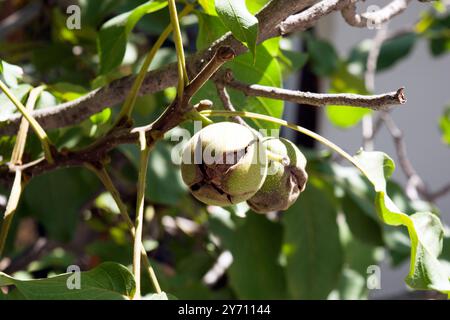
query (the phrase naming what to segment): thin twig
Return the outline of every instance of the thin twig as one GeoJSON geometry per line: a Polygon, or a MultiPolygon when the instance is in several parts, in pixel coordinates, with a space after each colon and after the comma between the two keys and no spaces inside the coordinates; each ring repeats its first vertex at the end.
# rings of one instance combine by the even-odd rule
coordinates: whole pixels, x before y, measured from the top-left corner
{"type": "Polygon", "coordinates": [[[230,78],[230,74],[228,71],[223,80],[227,86],[240,91],[249,96],[256,96],[282,100],[302,104],[306,104],[315,106],[332,105],[338,105],[368,108],[374,110],[384,110],[396,105],[400,105],[406,103],[406,99],[404,93],[404,87],[400,88],[396,91],[377,95],[339,94],[324,94],[305,92],[253,84],[246,84],[230,78]]]}
{"type": "Polygon", "coordinates": [[[135,233],[133,251],[133,272],[136,283],[136,290],[134,299],[139,299],[141,295],[140,273],[142,241],[143,224],[143,220],[145,200],[145,194],[147,174],[148,162],[151,148],[147,145],[145,131],[139,132],[140,160],[138,180],[136,208],[135,227],[135,233]]]}
{"type": "MultiPolygon", "coordinates": [[[[135,226],[130,217],[127,207],[123,201],[119,193],[106,169],[103,165],[98,163],[94,164],[88,163],[84,165],[90,170],[97,176],[104,186],[106,190],[110,193],[114,200],[124,221],[126,222],[129,231],[134,241],[135,237],[135,226]]],[[[145,249],[142,245],[141,252],[141,262],[143,266],[147,271],[149,275],[151,282],[157,293],[161,293],[161,288],[158,281],[154,270],[150,262],[145,249]]]]}
{"type": "MultiPolygon", "coordinates": [[[[156,54],[164,42],[169,36],[173,29],[171,24],[165,28],[156,41],[146,56],[139,72],[134,81],[130,91],[127,96],[118,117],[118,123],[122,122],[124,117],[126,118],[130,118],[135,103],[137,98],[138,94],[148,70],[156,54]]],[[[193,5],[188,4],[180,13],[178,17],[180,19],[189,13],[193,10],[193,5]]]]}
{"type": "Polygon", "coordinates": [[[436,191],[433,192],[428,194],[428,196],[431,201],[435,201],[439,198],[444,196],[448,193],[450,192],[450,183],[448,183],[436,191]]]}
{"type": "MultiPolygon", "coordinates": [[[[53,154],[54,148],[49,138],[44,130],[40,125],[33,117],[32,115],[22,103],[20,100],[18,100],[3,81],[0,80],[0,88],[12,103],[13,103],[23,116],[30,124],[32,128],[35,132],[40,141],[46,158],[49,162],[53,162],[53,154]]],[[[41,92],[44,87],[38,87],[41,92]]]]}
{"type": "MultiPolygon", "coordinates": [[[[236,110],[233,105],[230,97],[224,85],[220,82],[215,83],[218,95],[220,99],[225,110],[233,111],[237,111],[236,110]]],[[[233,121],[242,125],[247,125],[243,119],[240,117],[236,116],[231,118],[233,121]]]]}
{"type": "Polygon", "coordinates": [[[390,20],[394,17],[401,13],[406,9],[408,5],[412,0],[394,0],[384,7],[374,12],[366,12],[359,15],[356,11],[356,4],[359,0],[351,0],[352,3],[341,10],[342,15],[347,23],[355,27],[366,28],[371,25],[378,26],[390,20]]]}
{"type": "MultiPolygon", "coordinates": [[[[106,86],[92,91],[78,99],[55,106],[34,111],[31,115],[46,129],[53,129],[77,124],[105,108],[113,106],[123,101],[130,89],[134,81],[135,77],[126,77],[112,82],[106,86]]],[[[300,12],[316,1],[312,0],[272,0],[256,15],[259,23],[258,43],[280,35],[278,25],[289,16],[300,12]]],[[[187,60],[187,69],[193,75],[197,74],[221,46],[229,46],[237,56],[248,51],[247,47],[233,37],[231,33],[227,33],[208,48],[191,56],[187,60]]],[[[159,69],[148,72],[143,82],[139,95],[154,93],[177,85],[177,65],[173,63],[159,69]]],[[[5,119],[0,127],[0,135],[12,135],[16,133],[21,116],[14,114],[5,119]]]]}
{"type": "Polygon", "coordinates": [[[423,181],[416,171],[408,157],[405,143],[402,132],[388,112],[383,112],[379,115],[382,117],[383,121],[394,140],[394,142],[398,159],[401,168],[408,180],[406,188],[406,192],[411,199],[415,199],[419,198],[419,194],[424,196],[428,195],[425,185],[423,181]]]}
{"type": "MultiPolygon", "coordinates": [[[[50,163],[43,158],[36,160],[18,167],[29,177],[32,177],[62,167],[66,167],[83,166],[87,163],[92,163],[104,158],[111,149],[121,144],[137,143],[139,138],[139,131],[145,131],[147,136],[147,142],[150,146],[163,137],[164,133],[178,125],[185,120],[187,115],[193,108],[190,104],[191,98],[216,71],[226,62],[234,57],[234,51],[229,47],[220,47],[216,51],[212,58],[200,72],[190,83],[184,90],[184,96],[181,104],[176,98],[157,120],[150,124],[142,127],[132,129],[126,128],[118,128],[110,132],[105,136],[100,138],[89,146],[76,151],[61,152],[56,155],[54,163],[50,163]]],[[[5,173],[11,173],[10,168],[0,167],[0,182],[5,183],[9,183],[11,177],[5,173]]]]}
{"type": "MultiPolygon", "coordinates": [[[[372,42],[372,45],[369,51],[366,64],[366,69],[364,77],[365,81],[365,86],[368,92],[375,92],[375,77],[378,59],[381,48],[388,34],[388,29],[387,25],[378,30],[372,42]]],[[[374,148],[374,130],[373,115],[369,114],[363,117],[362,122],[362,128],[363,146],[365,150],[372,151],[374,148]]]]}
{"type": "Polygon", "coordinates": [[[334,11],[342,9],[350,4],[352,0],[325,0],[317,3],[313,5],[309,8],[297,14],[292,15],[282,22],[279,26],[280,31],[281,35],[285,35],[297,31],[301,31],[305,30],[309,28],[322,17],[334,11]]]}
{"type": "Polygon", "coordinates": [[[186,64],[181,33],[177,11],[176,7],[175,0],[168,0],[168,4],[169,8],[170,18],[173,31],[175,45],[176,49],[177,57],[178,81],[178,85],[177,90],[178,98],[181,99],[183,95],[183,91],[185,87],[189,82],[188,76],[186,68],[186,64]]]}
{"type": "MultiPolygon", "coordinates": [[[[18,169],[17,166],[21,164],[29,128],[29,122],[27,119],[23,118],[19,129],[14,147],[11,155],[10,170],[15,171],[15,175],[9,198],[7,203],[0,230],[0,258],[2,255],[12,221],[18,205],[25,184],[23,178],[22,170],[18,169]]],[[[28,112],[32,111],[34,108],[38,98],[44,87],[40,86],[31,90],[25,109],[28,112]]]]}

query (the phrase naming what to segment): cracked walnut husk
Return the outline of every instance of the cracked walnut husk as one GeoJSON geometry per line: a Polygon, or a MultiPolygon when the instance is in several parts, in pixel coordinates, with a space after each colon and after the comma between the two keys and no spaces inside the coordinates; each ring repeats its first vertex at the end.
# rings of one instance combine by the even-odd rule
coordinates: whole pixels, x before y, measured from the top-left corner
{"type": "Polygon", "coordinates": [[[240,124],[229,122],[221,122],[207,126],[195,134],[189,141],[183,151],[183,158],[181,166],[182,178],[189,188],[194,197],[206,204],[211,205],[226,206],[245,201],[254,195],[262,185],[266,176],[268,163],[265,149],[261,144],[261,138],[257,132],[240,124]]]}

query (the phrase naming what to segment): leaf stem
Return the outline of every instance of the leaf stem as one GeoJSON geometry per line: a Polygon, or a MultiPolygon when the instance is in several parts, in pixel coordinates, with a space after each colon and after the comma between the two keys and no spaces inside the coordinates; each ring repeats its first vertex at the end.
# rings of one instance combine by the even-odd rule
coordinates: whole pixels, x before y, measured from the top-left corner
{"type": "Polygon", "coordinates": [[[1,258],[7,238],[9,231],[11,223],[18,205],[23,188],[22,181],[22,173],[20,169],[15,172],[15,177],[9,198],[7,204],[0,230],[0,256],[1,258]]]}
{"type": "MultiPolygon", "coordinates": [[[[125,101],[118,118],[118,121],[120,121],[124,118],[130,118],[132,113],[133,108],[137,98],[138,94],[148,70],[157,52],[168,37],[172,31],[172,24],[171,24],[165,28],[156,41],[146,56],[144,61],[139,72],[125,101]]],[[[187,4],[184,8],[180,13],[177,19],[179,19],[190,13],[194,8],[191,4],[187,4]]]]}
{"type": "MultiPolygon", "coordinates": [[[[119,209],[120,214],[127,224],[130,232],[134,242],[135,236],[135,227],[129,215],[127,207],[123,201],[118,190],[114,185],[112,180],[105,167],[103,165],[99,168],[91,164],[84,164],[88,169],[95,173],[106,189],[110,193],[119,209]]],[[[147,253],[144,247],[142,245],[141,250],[141,262],[144,268],[148,271],[150,279],[156,292],[161,293],[162,292],[154,270],[150,263],[147,253]]]]}
{"type": "Polygon", "coordinates": [[[177,54],[178,68],[178,84],[177,93],[180,100],[183,95],[184,87],[188,85],[189,81],[186,68],[186,64],[181,33],[177,11],[176,7],[175,0],[168,0],[170,16],[172,26],[174,33],[174,40],[177,54]]]}
{"type": "MultiPolygon", "coordinates": [[[[12,220],[16,211],[21,195],[23,189],[25,184],[22,180],[22,171],[14,167],[17,165],[21,165],[29,127],[29,123],[26,119],[22,119],[17,135],[16,141],[11,155],[10,168],[15,170],[15,177],[4,215],[0,231],[0,258],[2,255],[7,238],[12,220]]],[[[37,100],[44,87],[44,85],[31,90],[26,104],[25,111],[29,112],[33,110],[37,100]]]]}
{"type": "Polygon", "coordinates": [[[269,116],[251,112],[241,111],[213,110],[204,110],[199,113],[208,116],[224,116],[226,117],[237,116],[260,120],[269,122],[281,125],[302,133],[316,140],[330,148],[352,163],[356,167],[366,176],[369,176],[363,167],[356,159],[341,148],[329,140],[318,134],[305,128],[295,124],[290,123],[284,120],[269,116]]]}
{"type": "Polygon", "coordinates": [[[141,295],[140,280],[140,263],[142,243],[143,216],[145,201],[145,195],[146,179],[149,157],[151,148],[147,145],[145,131],[139,131],[140,160],[140,163],[138,175],[138,179],[137,200],[136,204],[135,233],[133,256],[133,271],[136,283],[136,288],[135,299],[139,299],[141,295]]]}
{"type": "MultiPolygon", "coordinates": [[[[46,133],[40,125],[32,116],[22,103],[18,100],[6,85],[0,79],[0,88],[10,100],[17,108],[24,118],[28,121],[38,137],[41,143],[44,153],[45,157],[50,164],[54,163],[52,152],[52,145],[50,140],[46,133]]],[[[34,89],[38,90],[36,94],[39,95],[44,88],[45,87],[41,86],[34,89]]]]}

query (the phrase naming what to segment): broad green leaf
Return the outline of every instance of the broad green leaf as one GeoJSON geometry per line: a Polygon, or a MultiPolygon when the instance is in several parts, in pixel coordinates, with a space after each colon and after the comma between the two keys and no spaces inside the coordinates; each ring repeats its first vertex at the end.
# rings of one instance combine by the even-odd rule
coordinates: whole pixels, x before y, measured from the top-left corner
{"type": "MultiPolygon", "coordinates": [[[[329,105],[325,110],[327,117],[333,125],[343,128],[349,128],[359,123],[364,116],[371,113],[371,110],[366,108],[357,108],[349,106],[339,106],[329,105]]],[[[345,65],[342,65],[339,69],[331,78],[331,82],[330,93],[343,93],[368,94],[368,93],[365,87],[363,79],[349,73],[345,65]]]]}
{"type": "Polygon", "coordinates": [[[18,81],[22,79],[23,73],[23,71],[21,67],[11,64],[10,64],[5,61],[0,60],[0,78],[1,80],[2,78],[6,85],[12,88],[16,88],[18,85],[18,81]]]}
{"type": "Polygon", "coordinates": [[[339,59],[337,53],[334,48],[329,42],[312,36],[308,34],[306,38],[307,44],[307,48],[310,58],[311,65],[313,72],[319,76],[329,76],[337,70],[338,66],[339,59]]]}
{"type": "Polygon", "coordinates": [[[115,9],[119,6],[122,5],[125,0],[107,0],[97,1],[83,0],[79,0],[80,5],[82,14],[81,21],[83,25],[91,25],[96,27],[101,21],[103,19],[115,9]]]}
{"type": "Polygon", "coordinates": [[[203,9],[205,13],[209,15],[216,16],[217,14],[215,7],[214,1],[212,0],[199,0],[198,2],[203,9]]]}
{"type": "Polygon", "coordinates": [[[58,82],[49,86],[48,89],[53,95],[64,102],[74,100],[86,94],[88,91],[87,89],[81,86],[75,84],[62,82],[58,82]]]}
{"type": "Polygon", "coordinates": [[[413,288],[425,290],[428,289],[437,290],[450,295],[450,288],[449,275],[438,260],[438,257],[442,249],[443,227],[438,217],[432,213],[426,212],[419,212],[410,216],[400,211],[386,193],[386,179],[390,177],[394,169],[394,163],[388,156],[381,152],[366,152],[362,151],[355,156],[357,160],[364,169],[368,178],[375,187],[376,195],[375,203],[380,219],[388,225],[397,226],[405,226],[409,233],[411,244],[411,260],[409,273],[405,280],[407,284],[413,288]]]}
{"type": "Polygon", "coordinates": [[[450,35],[448,31],[450,27],[450,14],[441,15],[437,15],[430,12],[423,15],[421,20],[416,26],[416,30],[420,35],[429,40],[429,47],[432,55],[436,57],[446,53],[450,50],[450,35]]]}
{"type": "Polygon", "coordinates": [[[294,51],[292,50],[285,50],[281,49],[280,51],[281,51],[278,57],[281,64],[286,66],[287,72],[288,74],[298,70],[302,69],[308,60],[309,56],[307,53],[294,51]]]}
{"type": "Polygon", "coordinates": [[[75,285],[74,274],[70,273],[59,275],[51,278],[31,280],[19,280],[0,272],[0,286],[9,285],[14,285],[16,289],[20,294],[23,299],[31,300],[118,300],[129,299],[133,297],[135,289],[135,284],[134,277],[127,268],[119,264],[111,262],[106,262],[91,270],[80,273],[80,288],[69,289],[69,285],[75,285]]]}
{"type": "Polygon", "coordinates": [[[364,242],[371,245],[383,245],[382,234],[380,224],[365,212],[367,208],[362,206],[360,202],[356,199],[356,197],[346,193],[342,200],[342,209],[345,215],[347,223],[351,231],[355,237],[364,242]]]}
{"type": "Polygon", "coordinates": [[[332,292],[328,298],[330,300],[356,300],[367,299],[367,293],[366,280],[362,275],[347,267],[344,267],[343,271],[336,289],[332,291],[332,292]]]}
{"type": "Polygon", "coordinates": [[[100,60],[100,74],[105,74],[121,64],[125,54],[127,41],[129,35],[136,24],[144,15],[157,11],[167,6],[167,1],[161,1],[149,1],[141,5],[130,11],[121,14],[105,22],[100,30],[97,42],[100,60]]]}
{"type": "Polygon", "coordinates": [[[246,4],[247,7],[250,12],[250,13],[255,14],[261,10],[269,1],[270,0],[245,0],[246,4]]]}
{"type": "Polygon", "coordinates": [[[171,298],[168,294],[164,293],[166,292],[162,292],[158,294],[156,293],[150,294],[144,297],[143,296],[143,300],[178,300],[172,296],[171,298]]]}
{"type": "Polygon", "coordinates": [[[342,166],[334,163],[331,167],[333,173],[328,178],[338,188],[335,192],[338,196],[347,224],[355,238],[370,245],[383,245],[382,234],[382,228],[373,205],[373,199],[374,195],[373,186],[361,175],[360,171],[355,168],[342,166]]]}
{"type": "Polygon", "coordinates": [[[430,47],[431,51],[434,56],[439,56],[449,51],[450,51],[450,37],[448,38],[442,38],[444,37],[436,39],[431,39],[430,43],[430,47]]]}
{"type": "MultiPolygon", "coordinates": [[[[376,71],[379,72],[390,68],[405,58],[411,53],[414,46],[418,39],[417,33],[410,32],[386,41],[382,45],[378,58],[376,71]]],[[[353,48],[349,58],[348,63],[356,67],[359,74],[362,75],[362,74],[366,68],[368,53],[372,46],[373,40],[365,40],[353,48]]]]}
{"type": "Polygon", "coordinates": [[[248,212],[243,225],[238,227],[234,233],[230,249],[233,257],[233,262],[229,270],[230,284],[240,299],[281,299],[286,297],[285,278],[283,269],[279,263],[278,259],[280,255],[282,240],[282,228],[279,224],[269,221],[264,215],[260,215],[252,212],[248,212]]]}
{"type": "Polygon", "coordinates": [[[450,106],[448,106],[445,111],[444,114],[440,117],[439,122],[440,129],[442,133],[442,141],[448,145],[450,146],[450,106]]]}
{"type": "MultiPolygon", "coordinates": [[[[252,84],[258,84],[277,87],[282,87],[281,68],[278,59],[273,56],[274,48],[278,46],[279,39],[275,38],[265,42],[257,46],[256,55],[256,62],[253,63],[252,55],[248,53],[238,56],[231,62],[226,64],[225,67],[230,68],[233,72],[235,78],[242,82],[252,84]]],[[[283,108],[283,101],[257,97],[247,97],[239,91],[229,89],[228,91],[234,106],[237,110],[244,110],[269,115],[278,118],[282,118],[283,108]]],[[[215,106],[223,106],[217,95],[216,89],[213,83],[209,81],[199,91],[193,99],[193,103],[197,102],[202,99],[209,99],[213,102],[215,106]]],[[[267,123],[255,122],[256,127],[269,129],[274,128],[279,128],[278,125],[267,123]]]]}
{"type": "MultiPolygon", "coordinates": [[[[179,168],[174,163],[172,160],[172,151],[173,147],[171,144],[162,141],[156,145],[150,156],[147,174],[147,178],[146,197],[150,200],[159,204],[176,205],[182,196],[186,194],[186,187],[182,180],[179,168]]],[[[139,165],[139,150],[134,145],[121,146],[121,150],[127,155],[137,169],[139,165]]]]}
{"type": "Polygon", "coordinates": [[[240,0],[215,0],[215,7],[218,15],[224,24],[232,33],[235,38],[244,43],[249,47],[250,51],[253,55],[254,59],[256,59],[256,46],[258,35],[258,21],[256,17],[249,12],[244,1],[240,0]]]}
{"type": "MultiPolygon", "coordinates": [[[[13,114],[19,112],[17,108],[3,92],[0,95],[0,126],[2,121],[8,118],[13,114]]],[[[29,92],[33,88],[28,84],[19,84],[16,88],[12,88],[11,91],[17,99],[24,103],[29,92]]]]}
{"type": "Polygon", "coordinates": [[[284,213],[283,220],[284,229],[283,252],[287,260],[286,275],[290,297],[296,299],[325,299],[337,284],[342,270],[343,252],[339,236],[338,226],[336,220],[337,208],[323,191],[309,181],[307,187],[295,204],[284,213]]]}
{"type": "Polygon", "coordinates": [[[99,187],[99,183],[95,177],[87,171],[77,168],[71,168],[69,169],[59,169],[36,177],[32,179],[25,189],[22,203],[19,207],[19,211],[25,215],[30,215],[38,219],[44,227],[51,238],[66,242],[70,240],[75,232],[76,227],[80,217],[80,211],[82,207],[92,196],[93,192],[99,187]]]}
{"type": "Polygon", "coordinates": [[[111,118],[111,114],[112,114],[111,108],[105,108],[105,109],[93,115],[89,118],[92,123],[95,124],[104,124],[108,122],[111,118]]]}
{"type": "Polygon", "coordinates": [[[394,39],[388,40],[384,42],[381,48],[377,64],[377,71],[385,70],[390,68],[402,59],[406,58],[410,53],[414,47],[415,43],[418,38],[415,33],[408,33],[394,39]]]}
{"type": "Polygon", "coordinates": [[[196,13],[198,18],[198,22],[199,30],[196,42],[196,46],[197,50],[202,50],[208,47],[216,40],[226,33],[228,30],[222,22],[221,19],[216,16],[210,15],[196,10],[196,13]]]}
{"type": "Polygon", "coordinates": [[[48,91],[44,90],[39,96],[39,97],[36,103],[35,109],[39,109],[51,107],[56,106],[58,103],[59,102],[55,96],[48,91]]]}

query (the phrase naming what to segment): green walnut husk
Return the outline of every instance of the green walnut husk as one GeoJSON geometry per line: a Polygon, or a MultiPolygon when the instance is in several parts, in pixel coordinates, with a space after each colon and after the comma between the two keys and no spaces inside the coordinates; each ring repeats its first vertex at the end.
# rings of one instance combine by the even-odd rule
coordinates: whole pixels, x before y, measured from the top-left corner
{"type": "Polygon", "coordinates": [[[221,122],[207,126],[195,134],[189,141],[183,151],[183,157],[181,167],[182,178],[195,198],[208,205],[227,206],[245,201],[254,195],[261,187],[266,176],[268,164],[266,151],[261,142],[261,138],[257,132],[242,125],[230,122],[221,122]]]}
{"type": "Polygon", "coordinates": [[[291,141],[281,138],[267,138],[263,143],[266,147],[268,151],[270,159],[276,158],[280,160],[269,160],[268,173],[264,183],[257,193],[247,201],[252,210],[259,213],[265,213],[273,211],[280,211],[287,210],[297,199],[302,191],[304,191],[308,177],[305,169],[307,161],[302,152],[291,141]]]}

